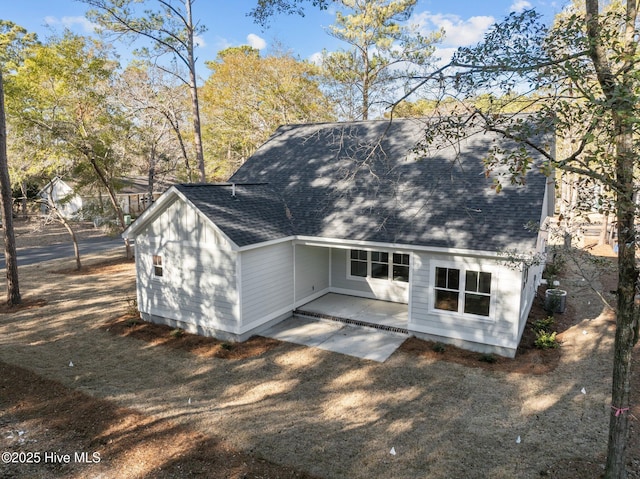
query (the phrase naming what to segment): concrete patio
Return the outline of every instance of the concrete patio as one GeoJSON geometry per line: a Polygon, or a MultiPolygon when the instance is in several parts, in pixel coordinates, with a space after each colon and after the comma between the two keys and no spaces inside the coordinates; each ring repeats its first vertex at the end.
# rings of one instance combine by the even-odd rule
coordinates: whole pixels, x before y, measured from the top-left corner
{"type": "Polygon", "coordinates": [[[262,335],[280,340],[380,362],[384,362],[407,338],[408,309],[406,304],[395,303],[351,296],[330,293],[298,308],[292,317],[264,331],[262,335]]]}

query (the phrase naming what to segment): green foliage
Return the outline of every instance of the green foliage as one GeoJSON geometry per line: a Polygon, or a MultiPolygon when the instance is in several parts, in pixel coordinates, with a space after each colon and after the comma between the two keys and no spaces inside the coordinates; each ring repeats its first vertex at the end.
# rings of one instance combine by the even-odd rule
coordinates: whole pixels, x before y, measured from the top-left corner
{"type": "Polygon", "coordinates": [[[532,328],[536,333],[541,332],[550,332],[552,326],[555,322],[554,316],[547,316],[546,318],[537,320],[532,324],[532,328]]]}
{"type": "Polygon", "coordinates": [[[108,194],[115,211],[120,211],[113,187],[113,180],[119,177],[127,166],[126,149],[121,140],[128,137],[133,123],[112,100],[113,79],[118,65],[112,58],[110,48],[99,42],[67,32],[60,37],[52,37],[47,44],[35,44],[25,51],[25,60],[10,78],[7,85],[7,103],[9,111],[12,136],[11,149],[29,156],[29,160],[24,162],[24,156],[15,155],[14,171],[23,171],[22,180],[38,175],[52,176],[56,173],[72,170],[78,186],[95,186],[108,194]]]}
{"type": "Polygon", "coordinates": [[[556,336],[557,335],[556,331],[552,332],[541,330],[536,332],[536,338],[534,344],[537,348],[545,350],[559,348],[560,344],[556,336]]]}
{"type": "Polygon", "coordinates": [[[411,78],[424,74],[425,68],[430,65],[435,49],[434,45],[441,40],[444,32],[436,32],[426,36],[421,35],[416,28],[407,23],[417,0],[372,0],[364,2],[355,0],[341,0],[342,5],[348,13],[336,12],[336,23],[329,28],[330,34],[349,45],[349,49],[332,52],[323,51],[322,67],[333,98],[341,105],[341,116],[350,119],[367,119],[373,105],[392,104],[395,91],[411,78]],[[397,72],[401,65],[402,73],[397,72]]]}
{"type": "Polygon", "coordinates": [[[535,347],[542,349],[553,349],[559,347],[560,344],[556,337],[557,333],[552,330],[555,320],[553,316],[547,316],[546,318],[537,320],[531,326],[536,338],[534,342],[535,347]]]}
{"type": "Polygon", "coordinates": [[[304,3],[311,3],[313,7],[317,7],[324,10],[327,9],[332,0],[257,0],[257,6],[248,13],[257,22],[265,28],[268,24],[270,19],[277,14],[281,13],[288,14],[296,14],[304,17],[304,3]]]}
{"type": "Polygon", "coordinates": [[[446,347],[443,343],[437,342],[433,344],[432,349],[435,352],[439,353],[443,353],[446,351],[446,347]]]}
{"type": "Polygon", "coordinates": [[[261,57],[258,51],[248,46],[228,48],[220,52],[215,62],[206,62],[211,74],[201,89],[203,125],[203,140],[210,162],[208,169],[215,180],[225,180],[282,124],[315,122],[332,120],[332,106],[321,91],[317,79],[318,68],[311,63],[298,60],[287,54],[278,54],[261,57]]]}
{"type": "Polygon", "coordinates": [[[30,33],[24,28],[10,21],[0,19],[0,66],[5,74],[13,71],[24,62],[24,51],[30,47],[38,43],[37,36],[35,33],[30,33]]]}

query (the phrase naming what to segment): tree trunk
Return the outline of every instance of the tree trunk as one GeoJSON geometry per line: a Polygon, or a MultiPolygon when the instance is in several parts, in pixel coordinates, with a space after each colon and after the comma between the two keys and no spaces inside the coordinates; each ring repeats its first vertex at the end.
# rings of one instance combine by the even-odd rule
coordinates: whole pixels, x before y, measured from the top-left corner
{"type": "Polygon", "coordinates": [[[636,263],[636,238],[633,170],[634,166],[633,147],[633,131],[629,117],[614,114],[617,134],[616,147],[617,151],[616,168],[616,175],[619,186],[617,195],[618,247],[618,279],[616,332],[615,336],[612,393],[607,460],[605,471],[605,479],[626,479],[626,453],[629,429],[632,354],[634,345],[637,341],[638,313],[635,301],[638,270],[636,263]]]}
{"type": "Polygon", "coordinates": [[[603,215],[603,217],[601,229],[598,242],[598,246],[603,246],[601,245],[607,244],[608,237],[609,221],[609,214],[607,211],[607,213],[603,215]]]}
{"type": "MultiPolygon", "coordinates": [[[[126,226],[122,209],[117,200],[116,194],[112,186],[107,179],[106,176],[98,164],[91,151],[86,151],[85,154],[93,167],[101,182],[106,188],[112,205],[116,213],[120,225],[123,232],[126,228],[126,226]]],[[[128,259],[132,257],[131,246],[129,240],[125,240],[125,254],[128,259]]]]}
{"type": "Polygon", "coordinates": [[[7,150],[6,121],[4,101],[4,93],[2,73],[0,69],[0,201],[2,208],[3,229],[4,233],[5,256],[7,287],[7,303],[12,306],[22,303],[19,288],[18,273],[15,240],[12,217],[12,194],[8,166],[7,150]]]}
{"type": "Polygon", "coordinates": [[[156,158],[155,145],[153,145],[151,149],[150,157],[149,161],[148,178],[148,203],[145,207],[145,209],[149,207],[153,203],[154,199],[155,170],[156,158]]]}
{"type": "Polygon", "coordinates": [[[199,107],[197,84],[196,70],[194,52],[194,45],[193,41],[194,31],[191,8],[192,0],[186,0],[185,4],[187,12],[188,30],[188,52],[189,84],[189,88],[191,96],[192,110],[192,116],[194,132],[194,144],[196,151],[197,164],[200,174],[200,182],[206,182],[204,158],[201,136],[201,131],[199,107]]]}
{"type": "Polygon", "coordinates": [[[21,181],[21,189],[22,197],[21,201],[22,215],[24,220],[27,220],[28,218],[27,210],[28,206],[27,199],[28,201],[28,190],[27,185],[25,181],[21,181]]]}
{"type": "Polygon", "coordinates": [[[68,221],[64,217],[55,206],[50,205],[49,206],[55,213],[58,218],[58,220],[62,223],[69,233],[71,237],[73,243],[75,259],[76,259],[76,268],[79,272],[81,269],[81,261],[79,247],[76,235],[68,221]]]}
{"type": "MultiPolygon", "coordinates": [[[[635,304],[638,270],[636,264],[636,242],[634,188],[634,152],[633,141],[635,113],[633,81],[633,75],[629,74],[620,80],[614,75],[607,59],[607,49],[601,35],[602,31],[599,19],[599,0],[585,0],[587,33],[590,48],[589,53],[594,65],[599,83],[611,109],[615,133],[616,209],[618,240],[618,277],[616,331],[614,346],[612,396],[605,479],[626,479],[626,453],[629,429],[632,351],[638,337],[638,309],[635,304]]],[[[628,0],[625,21],[625,63],[634,58],[637,47],[635,36],[635,26],[637,15],[637,0],[628,0]]],[[[624,69],[633,67],[628,62],[624,69]]]]}
{"type": "Polygon", "coordinates": [[[370,79],[370,65],[368,55],[368,51],[364,50],[363,55],[364,69],[362,81],[362,120],[368,120],[369,112],[369,101],[370,79]]]}

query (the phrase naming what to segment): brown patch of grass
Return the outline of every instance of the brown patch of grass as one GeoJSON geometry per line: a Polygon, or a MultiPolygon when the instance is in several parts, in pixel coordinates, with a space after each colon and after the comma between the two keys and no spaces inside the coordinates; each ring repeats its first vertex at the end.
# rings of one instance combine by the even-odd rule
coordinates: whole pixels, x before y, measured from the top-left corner
{"type": "Polygon", "coordinates": [[[72,275],[83,276],[81,275],[106,274],[114,274],[126,271],[129,269],[130,265],[134,264],[135,260],[133,258],[129,259],[123,256],[102,261],[98,263],[87,265],[82,265],[81,269],[71,268],[61,269],[63,270],[50,271],[54,274],[72,275]]]}
{"type": "Polygon", "coordinates": [[[3,373],[0,377],[0,428],[2,449],[7,452],[34,452],[56,451],[59,455],[71,454],[70,464],[55,464],[40,457],[40,463],[27,463],[3,464],[2,477],[23,478],[46,477],[147,477],[173,479],[186,477],[257,478],[274,479],[278,478],[313,479],[311,475],[291,467],[281,466],[234,449],[223,441],[167,420],[151,417],[68,388],[55,381],[45,379],[26,369],[0,362],[3,373]],[[74,461],[76,452],[88,452],[88,462],[74,461]]]}
{"type": "Polygon", "coordinates": [[[155,346],[164,346],[174,349],[186,351],[205,358],[238,359],[245,359],[258,356],[273,349],[279,345],[280,341],[274,339],[255,336],[244,342],[240,343],[221,341],[217,339],[193,334],[167,326],[143,321],[138,316],[126,315],[115,319],[105,324],[101,328],[117,336],[125,336],[141,340],[155,346]]]}
{"type": "Polygon", "coordinates": [[[42,298],[34,298],[26,297],[28,298],[23,298],[21,303],[17,305],[10,305],[5,302],[5,303],[0,304],[0,314],[9,314],[16,313],[21,311],[26,310],[42,307],[46,305],[47,301],[42,298]]]}

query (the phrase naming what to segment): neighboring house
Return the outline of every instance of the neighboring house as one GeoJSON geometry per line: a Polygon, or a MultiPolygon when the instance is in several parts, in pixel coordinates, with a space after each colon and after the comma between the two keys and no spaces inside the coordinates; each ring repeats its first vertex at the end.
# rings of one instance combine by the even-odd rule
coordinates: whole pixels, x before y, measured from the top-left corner
{"type": "Polygon", "coordinates": [[[515,250],[521,254],[541,252],[546,244],[542,233],[530,224],[542,224],[553,211],[553,182],[536,171],[528,173],[525,187],[506,185],[498,195],[491,187],[493,179],[485,177],[482,159],[497,137],[481,132],[446,149],[418,157],[413,148],[423,136],[425,125],[416,119],[288,126],[281,127],[225,184],[183,184],[173,186],[122,235],[136,241],[137,299],[142,318],[229,340],[241,341],[286,318],[303,305],[330,292],[406,304],[408,316],[406,330],[410,335],[457,345],[474,350],[514,357],[544,266],[507,262],[504,253],[515,250]]]}
{"type": "Polygon", "coordinates": [[[71,219],[80,211],[83,206],[83,198],[75,192],[74,188],[59,177],[55,177],[39,191],[38,196],[41,201],[42,199],[41,210],[42,214],[47,214],[50,207],[49,205],[54,205],[63,217],[67,219],[71,219]]]}
{"type": "MultiPolygon", "coordinates": [[[[87,188],[79,188],[72,182],[67,183],[59,177],[55,177],[37,194],[40,199],[50,201],[63,215],[67,219],[77,218],[80,214],[87,219],[98,221],[103,220],[101,212],[105,205],[111,205],[105,193],[97,194],[87,188]],[[84,206],[85,211],[81,211],[84,206]]],[[[116,192],[116,198],[124,214],[138,216],[152,203],[149,199],[148,177],[140,176],[124,177],[118,181],[116,192]]],[[[165,179],[155,179],[153,198],[157,199],[170,185],[165,179]]],[[[48,206],[43,203],[41,210],[44,215],[48,212],[48,206]]]]}
{"type": "Polygon", "coordinates": [[[145,176],[133,176],[122,179],[118,188],[116,196],[123,213],[137,217],[159,197],[162,193],[168,189],[171,183],[163,179],[156,178],[154,182],[153,197],[153,201],[150,200],[149,187],[149,178],[145,176]]]}

